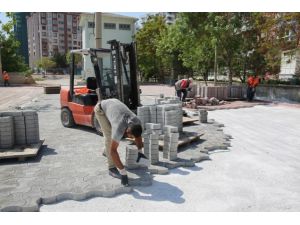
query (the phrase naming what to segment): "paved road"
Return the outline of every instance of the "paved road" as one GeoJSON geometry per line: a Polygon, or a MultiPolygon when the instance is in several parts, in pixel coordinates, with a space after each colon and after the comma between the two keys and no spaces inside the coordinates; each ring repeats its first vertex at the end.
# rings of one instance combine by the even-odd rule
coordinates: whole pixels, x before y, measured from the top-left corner
{"type": "Polygon", "coordinates": [[[22,104],[27,103],[35,99],[43,93],[43,88],[41,87],[27,86],[24,86],[20,87],[0,87],[0,111],[3,110],[13,109],[15,107],[21,106],[22,104]]]}
{"type": "Polygon", "coordinates": [[[298,107],[278,106],[257,106],[252,108],[214,111],[209,113],[209,117],[225,124],[224,132],[233,136],[230,152],[213,154],[211,156],[212,161],[205,161],[191,169],[173,169],[172,174],[165,176],[157,174],[154,178],[153,185],[148,187],[136,187],[133,193],[118,196],[114,198],[98,198],[83,202],[67,201],[54,205],[46,205],[41,207],[40,211],[300,211],[300,176],[300,151],[300,128],[299,124],[300,112],[298,107]]]}

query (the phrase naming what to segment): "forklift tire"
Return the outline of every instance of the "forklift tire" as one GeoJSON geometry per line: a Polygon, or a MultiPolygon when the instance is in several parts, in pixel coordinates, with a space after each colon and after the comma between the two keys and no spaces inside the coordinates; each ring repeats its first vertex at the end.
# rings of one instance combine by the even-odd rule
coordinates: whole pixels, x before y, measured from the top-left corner
{"type": "Polygon", "coordinates": [[[97,134],[100,134],[98,135],[103,136],[103,133],[100,125],[97,119],[93,113],[93,128],[96,130],[97,134]]]}
{"type": "Polygon", "coordinates": [[[67,108],[62,108],[61,113],[61,121],[63,126],[66,127],[74,127],[75,125],[74,119],[71,111],[67,108]]]}

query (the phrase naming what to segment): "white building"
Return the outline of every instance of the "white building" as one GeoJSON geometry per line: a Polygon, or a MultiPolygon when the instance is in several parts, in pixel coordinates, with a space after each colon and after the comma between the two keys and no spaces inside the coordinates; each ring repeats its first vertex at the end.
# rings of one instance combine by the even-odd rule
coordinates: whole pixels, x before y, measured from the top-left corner
{"type": "MultiPolygon", "coordinates": [[[[135,25],[137,18],[120,15],[116,14],[108,13],[102,13],[101,19],[102,27],[102,48],[110,48],[110,46],[107,42],[114,39],[123,43],[129,43],[133,42],[134,38],[135,30],[135,25]]],[[[82,29],[82,48],[95,48],[96,44],[95,43],[95,15],[92,13],[82,13],[80,16],[80,21],[79,25],[82,29]]],[[[92,64],[90,58],[85,56],[84,59],[83,75],[86,77],[95,76],[92,64]]],[[[106,58],[108,59],[103,59],[103,63],[104,67],[109,67],[110,63],[110,59],[106,58]]]]}
{"type": "Polygon", "coordinates": [[[279,78],[280,79],[286,80],[291,78],[297,74],[299,74],[300,72],[300,49],[294,49],[296,50],[283,51],[281,55],[281,64],[279,78]]]}

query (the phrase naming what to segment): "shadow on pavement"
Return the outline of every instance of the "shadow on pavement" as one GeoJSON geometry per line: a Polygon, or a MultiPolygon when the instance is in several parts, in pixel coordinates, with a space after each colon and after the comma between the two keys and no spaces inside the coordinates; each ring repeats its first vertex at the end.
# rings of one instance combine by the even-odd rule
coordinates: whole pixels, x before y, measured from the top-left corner
{"type": "Polygon", "coordinates": [[[169,201],[177,204],[181,204],[185,202],[185,199],[181,196],[183,196],[183,191],[176,187],[170,184],[153,180],[153,183],[151,187],[143,188],[139,187],[135,188],[134,192],[132,194],[133,198],[140,199],[152,201],[169,201]]]}

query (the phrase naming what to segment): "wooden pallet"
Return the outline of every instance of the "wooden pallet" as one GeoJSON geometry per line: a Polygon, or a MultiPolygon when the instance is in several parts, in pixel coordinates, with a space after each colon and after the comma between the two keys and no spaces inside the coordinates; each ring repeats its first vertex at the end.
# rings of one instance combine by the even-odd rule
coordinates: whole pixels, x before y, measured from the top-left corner
{"type": "MultiPolygon", "coordinates": [[[[200,137],[204,135],[204,131],[203,133],[189,132],[183,132],[182,134],[181,132],[178,143],[178,147],[180,147],[190,143],[196,141],[200,139],[200,137]]],[[[163,147],[163,140],[159,140],[159,148],[162,149],[163,147]]],[[[134,139],[128,138],[125,139],[134,143],[134,139]]]]}
{"type": "Polygon", "coordinates": [[[6,149],[1,149],[0,154],[0,159],[16,158],[20,161],[24,161],[27,158],[31,157],[35,157],[38,153],[41,148],[42,145],[45,140],[40,140],[38,143],[29,145],[24,147],[25,146],[16,146],[12,149],[4,150],[6,149]]]}
{"type": "MultiPolygon", "coordinates": [[[[195,132],[191,133],[183,132],[182,134],[181,132],[178,143],[178,147],[180,147],[188,144],[192,142],[196,141],[200,139],[200,137],[204,135],[204,133],[197,133],[195,132]]],[[[159,140],[159,148],[162,149],[163,147],[163,140],[159,140]]]]}
{"type": "Polygon", "coordinates": [[[195,122],[199,120],[195,118],[186,117],[183,117],[183,125],[187,125],[195,122]]]}

